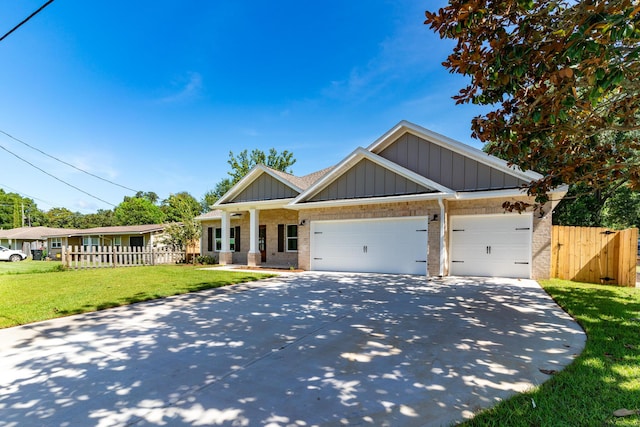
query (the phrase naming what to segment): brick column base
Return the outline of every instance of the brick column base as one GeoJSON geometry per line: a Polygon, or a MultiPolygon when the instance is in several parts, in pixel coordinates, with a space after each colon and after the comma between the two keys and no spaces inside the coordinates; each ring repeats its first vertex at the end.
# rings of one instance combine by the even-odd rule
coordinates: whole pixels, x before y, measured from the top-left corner
{"type": "Polygon", "coordinates": [[[224,265],[232,264],[233,262],[233,253],[231,252],[220,252],[219,255],[219,264],[224,265]]]}
{"type": "Polygon", "coordinates": [[[247,257],[247,265],[250,266],[257,266],[261,265],[261,256],[260,252],[248,252],[247,257]]]}

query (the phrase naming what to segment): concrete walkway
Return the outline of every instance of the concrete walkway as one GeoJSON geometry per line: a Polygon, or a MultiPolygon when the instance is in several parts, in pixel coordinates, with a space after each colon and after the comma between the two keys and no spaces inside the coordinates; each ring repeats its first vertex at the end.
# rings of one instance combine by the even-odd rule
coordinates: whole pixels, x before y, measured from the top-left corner
{"type": "Polygon", "coordinates": [[[178,425],[277,426],[447,426],[505,398],[549,379],[540,369],[562,369],[584,348],[584,332],[532,280],[449,278],[434,281],[412,276],[302,273],[217,290],[213,290],[8,329],[0,330],[0,426],[174,426],[178,425]]]}

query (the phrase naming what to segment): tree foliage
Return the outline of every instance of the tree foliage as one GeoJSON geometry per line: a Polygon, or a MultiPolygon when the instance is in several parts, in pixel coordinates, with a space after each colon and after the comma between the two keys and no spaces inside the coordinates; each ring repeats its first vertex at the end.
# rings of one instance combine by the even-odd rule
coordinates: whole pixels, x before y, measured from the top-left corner
{"type": "Polygon", "coordinates": [[[66,208],[53,208],[45,213],[47,226],[55,228],[80,228],[80,222],[81,214],[77,212],[73,212],[66,208]]]}
{"type": "Polygon", "coordinates": [[[8,193],[0,188],[0,229],[6,229],[20,227],[24,224],[26,226],[32,225],[35,226],[41,225],[44,219],[42,212],[38,210],[35,202],[31,199],[23,197],[16,193],[8,193]]]}
{"type": "Polygon", "coordinates": [[[201,213],[201,204],[192,196],[187,192],[180,192],[175,194],[171,194],[167,199],[163,200],[160,208],[165,215],[165,220],[168,222],[181,222],[185,216],[194,217],[201,213]]]}
{"type": "Polygon", "coordinates": [[[165,232],[164,243],[172,246],[185,252],[185,261],[187,258],[187,249],[189,245],[196,245],[201,233],[201,227],[199,222],[195,220],[195,216],[200,213],[200,204],[191,196],[186,192],[171,196],[166,200],[171,200],[165,206],[171,206],[172,223],[165,228],[165,232]]]}
{"type": "Polygon", "coordinates": [[[231,151],[229,153],[229,158],[227,162],[231,168],[228,172],[229,178],[225,178],[218,182],[213,190],[209,190],[205,195],[201,203],[204,211],[208,211],[213,204],[228,191],[239,181],[248,174],[251,169],[260,164],[264,165],[273,169],[288,173],[292,173],[292,166],[296,161],[292,152],[285,150],[279,153],[275,148],[271,148],[268,153],[258,149],[253,149],[250,154],[246,149],[240,152],[237,156],[231,151]]]}
{"type": "Polygon", "coordinates": [[[426,23],[443,38],[457,41],[452,52],[443,64],[451,72],[470,77],[470,84],[453,97],[457,102],[493,106],[493,111],[472,120],[472,136],[485,143],[491,143],[491,153],[505,159],[523,169],[531,169],[547,174],[528,188],[542,202],[549,190],[564,183],[583,184],[595,190],[611,181],[627,182],[633,190],[640,190],[640,170],[637,166],[638,138],[611,138],[602,135],[620,135],[640,128],[640,61],[640,6],[633,0],[606,1],[602,0],[575,1],[547,0],[450,0],[448,6],[435,12],[426,11],[426,23]]]}
{"type": "Polygon", "coordinates": [[[82,215],[79,222],[79,228],[86,229],[86,228],[103,227],[114,226],[115,224],[114,211],[112,210],[99,209],[98,211],[94,213],[86,214],[82,215]]]}
{"type": "Polygon", "coordinates": [[[123,201],[114,210],[114,215],[115,225],[132,225],[155,224],[163,223],[166,217],[160,207],[151,202],[148,198],[136,197],[131,197],[125,196],[123,201]]]}
{"type": "Polygon", "coordinates": [[[633,227],[640,227],[640,193],[633,191],[626,185],[616,185],[612,183],[608,188],[591,189],[583,184],[571,185],[566,196],[554,210],[553,221],[555,225],[595,227],[604,227],[616,229],[621,229],[633,227]]]}

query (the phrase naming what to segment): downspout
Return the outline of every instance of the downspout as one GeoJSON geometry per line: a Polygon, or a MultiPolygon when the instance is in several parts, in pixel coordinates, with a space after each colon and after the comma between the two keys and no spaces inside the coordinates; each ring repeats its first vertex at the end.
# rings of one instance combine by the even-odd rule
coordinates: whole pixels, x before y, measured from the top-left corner
{"type": "Polygon", "coordinates": [[[445,206],[442,198],[438,198],[438,203],[440,207],[440,243],[439,276],[442,277],[444,276],[445,267],[446,259],[445,231],[445,206]]]}

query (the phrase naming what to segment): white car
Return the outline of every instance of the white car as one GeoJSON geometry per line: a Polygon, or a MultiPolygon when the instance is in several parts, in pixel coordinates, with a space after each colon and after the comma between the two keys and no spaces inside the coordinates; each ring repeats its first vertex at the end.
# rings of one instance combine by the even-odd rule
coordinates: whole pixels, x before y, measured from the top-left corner
{"type": "Polygon", "coordinates": [[[0,261],[7,261],[16,262],[21,261],[27,258],[27,255],[21,251],[17,250],[13,250],[2,246],[0,246],[0,261]]]}

